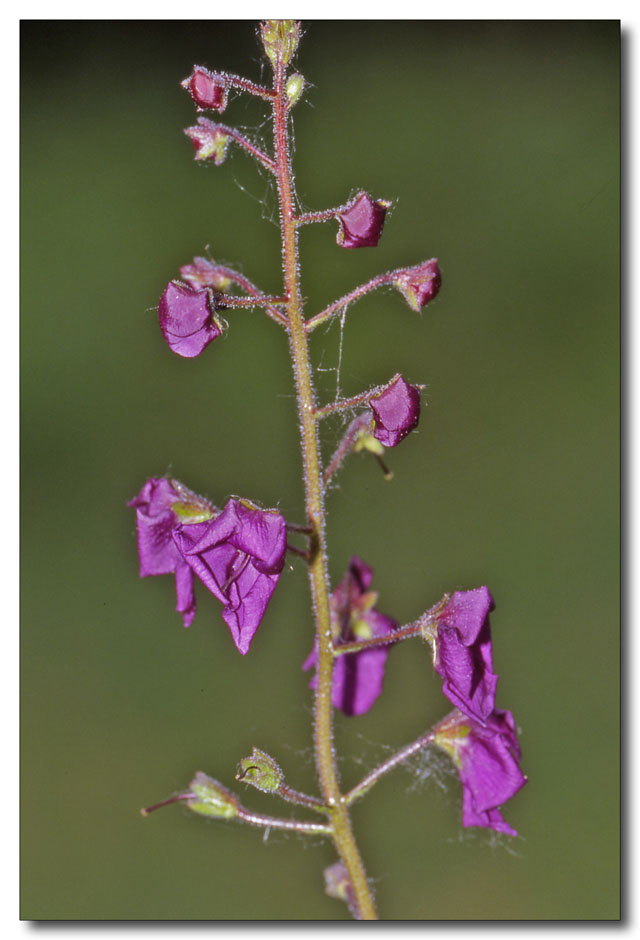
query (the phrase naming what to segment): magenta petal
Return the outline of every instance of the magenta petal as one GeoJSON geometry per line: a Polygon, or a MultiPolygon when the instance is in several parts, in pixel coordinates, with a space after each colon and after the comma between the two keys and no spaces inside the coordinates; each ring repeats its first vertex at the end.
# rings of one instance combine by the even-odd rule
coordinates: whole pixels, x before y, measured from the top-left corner
{"type": "Polygon", "coordinates": [[[475,590],[454,593],[438,620],[436,647],[435,669],[443,679],[443,691],[452,703],[472,718],[484,723],[494,709],[496,688],[498,677],[493,671],[490,628],[488,615],[494,604],[486,586],[475,590]]]}
{"type": "Polygon", "coordinates": [[[136,508],[138,550],[139,556],[141,577],[175,573],[177,596],[177,610],[182,613],[184,625],[189,626],[193,620],[196,612],[196,605],[193,591],[193,575],[190,569],[184,562],[174,542],[173,533],[178,523],[176,516],[170,507],[184,499],[184,491],[178,492],[167,478],[152,478],[147,481],[138,495],[128,505],[136,508]]]}
{"type": "Polygon", "coordinates": [[[513,797],[526,783],[526,778],[519,767],[520,753],[512,713],[496,710],[485,724],[480,724],[457,709],[442,720],[434,730],[434,742],[452,756],[460,778],[463,790],[463,825],[489,828],[515,836],[516,832],[503,819],[499,807],[513,797]]]}
{"type": "Polygon", "coordinates": [[[279,513],[254,507],[236,499],[230,499],[222,512],[216,519],[177,528],[172,535],[181,556],[203,583],[224,605],[223,618],[229,628],[236,646],[241,653],[247,653],[280,576],[286,551],[286,523],[279,513]]]}
{"type": "Polygon", "coordinates": [[[371,399],[369,403],[374,415],[374,437],[387,447],[394,447],[417,426],[420,415],[420,392],[418,388],[407,383],[401,375],[377,396],[371,399]]]}
{"type": "Polygon", "coordinates": [[[365,192],[360,192],[346,209],[338,215],[340,226],[337,238],[338,244],[345,248],[372,247],[376,246],[381,236],[388,204],[385,200],[375,201],[365,192]]]}
{"type": "MultiPolygon", "coordinates": [[[[355,555],[350,561],[349,569],[331,595],[331,613],[333,626],[340,635],[337,644],[350,642],[359,638],[353,631],[354,624],[366,628],[371,638],[387,635],[397,629],[397,622],[372,608],[377,595],[368,593],[373,576],[373,570],[355,555]]],[[[382,647],[341,655],[335,659],[332,686],[332,704],[350,716],[363,714],[369,710],[382,692],[385,667],[389,649],[382,647]]],[[[317,640],[302,667],[305,671],[318,665],[317,640]]],[[[317,689],[317,673],[310,679],[309,688],[317,689]]]]}
{"type": "Polygon", "coordinates": [[[165,339],[172,351],[183,357],[190,358],[198,356],[211,341],[220,336],[222,331],[220,323],[215,315],[214,296],[212,290],[195,290],[177,281],[171,281],[165,289],[158,308],[160,325],[165,339]]]}

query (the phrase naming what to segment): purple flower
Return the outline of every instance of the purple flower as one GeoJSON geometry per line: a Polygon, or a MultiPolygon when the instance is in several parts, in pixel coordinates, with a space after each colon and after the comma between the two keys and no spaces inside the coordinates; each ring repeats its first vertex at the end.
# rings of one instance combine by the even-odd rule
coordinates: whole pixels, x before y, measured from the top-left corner
{"type": "Polygon", "coordinates": [[[192,74],[181,82],[182,87],[187,90],[199,109],[211,109],[221,112],[225,109],[227,102],[227,88],[224,76],[209,71],[203,67],[194,65],[192,74]]]}
{"type": "Polygon", "coordinates": [[[435,669],[443,679],[443,691],[449,700],[466,715],[484,725],[494,709],[495,693],[498,677],[493,671],[489,613],[494,607],[493,600],[486,586],[474,590],[454,592],[435,622],[427,628],[426,635],[433,647],[435,669]]]}
{"type": "Polygon", "coordinates": [[[191,138],[195,151],[195,160],[200,161],[212,159],[216,166],[221,165],[225,158],[230,136],[223,131],[219,125],[204,117],[197,117],[197,125],[185,129],[184,133],[191,138]]]}
{"type": "Polygon", "coordinates": [[[233,282],[222,266],[205,258],[196,256],[191,264],[183,265],[180,269],[181,276],[192,289],[199,290],[210,288],[220,292],[225,292],[233,282]]]}
{"type": "Polygon", "coordinates": [[[392,203],[386,200],[373,200],[366,192],[361,191],[344,210],[337,215],[340,226],[337,236],[337,243],[345,248],[376,247],[381,236],[386,212],[392,203]]]}
{"type": "Polygon", "coordinates": [[[216,300],[212,289],[194,290],[178,281],[170,281],[162,295],[158,309],[160,326],[165,339],[173,352],[183,357],[190,358],[198,356],[208,344],[222,334],[222,325],[216,314],[216,300]]]}
{"type": "Polygon", "coordinates": [[[434,730],[434,743],[448,753],[456,767],[462,784],[463,794],[463,827],[473,826],[489,828],[515,837],[518,833],[506,823],[498,807],[502,805],[524,786],[526,779],[519,766],[521,756],[512,713],[507,711],[495,710],[483,726],[458,710],[453,710],[434,730]]]}
{"type": "Polygon", "coordinates": [[[384,445],[388,447],[394,447],[412,430],[417,426],[420,414],[420,390],[415,386],[408,384],[402,376],[398,376],[377,396],[371,399],[369,403],[374,415],[373,436],[384,445]]]}
{"type": "Polygon", "coordinates": [[[417,312],[437,295],[441,286],[441,276],[436,257],[420,264],[402,271],[394,283],[404,296],[411,308],[417,312]]]}
{"type": "Polygon", "coordinates": [[[242,654],[247,653],[277,583],[284,564],[286,549],[286,524],[284,518],[275,510],[264,510],[247,501],[231,498],[221,513],[213,520],[195,525],[182,526],[173,531],[173,538],[181,557],[206,586],[224,605],[223,618],[231,632],[235,645],[242,654]]]}
{"type": "Polygon", "coordinates": [[[145,484],[138,495],[127,504],[136,509],[138,546],[141,577],[174,573],[176,578],[177,600],[177,610],[182,613],[185,628],[192,623],[196,610],[193,588],[193,574],[177,550],[172,537],[173,530],[181,523],[188,522],[195,523],[211,518],[216,510],[207,501],[193,493],[177,481],[164,478],[151,478],[145,484]]]}
{"type": "MultiPolygon", "coordinates": [[[[333,592],[330,600],[332,623],[339,637],[337,644],[383,636],[392,633],[398,626],[395,621],[374,609],[378,597],[377,593],[369,590],[374,571],[355,555],[351,559],[347,573],[333,592]]],[[[332,704],[348,715],[360,715],[369,710],[381,693],[388,649],[381,647],[354,653],[346,653],[335,658],[332,691],[332,704]]],[[[318,660],[317,643],[303,665],[303,671],[315,666],[318,660]]],[[[317,686],[317,674],[308,685],[314,690],[317,686]]]]}

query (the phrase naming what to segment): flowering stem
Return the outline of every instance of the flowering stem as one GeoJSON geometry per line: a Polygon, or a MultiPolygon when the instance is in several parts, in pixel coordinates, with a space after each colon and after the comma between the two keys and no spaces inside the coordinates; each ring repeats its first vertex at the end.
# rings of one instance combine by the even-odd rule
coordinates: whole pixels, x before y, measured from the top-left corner
{"type": "Polygon", "coordinates": [[[274,64],[274,88],[273,111],[277,185],[280,208],[283,270],[287,297],[288,328],[300,422],[307,520],[311,528],[309,574],[313,606],[316,617],[316,634],[318,646],[318,681],[315,699],[314,739],[317,770],[331,822],[333,840],[349,874],[361,919],[373,920],[377,918],[365,871],[352,830],[345,800],[340,790],[333,746],[333,721],[331,696],[334,658],[331,631],[322,477],[310,359],[299,285],[297,233],[293,199],[287,118],[287,100],[285,86],[285,67],[279,57],[274,64]]]}
{"type": "Polygon", "coordinates": [[[433,731],[429,731],[410,744],[398,751],[368,774],[350,791],[346,794],[345,798],[348,804],[363,796],[380,778],[406,760],[415,753],[432,743],[434,736],[433,731]]]}
{"type": "Polygon", "coordinates": [[[318,326],[337,314],[346,306],[350,303],[359,299],[380,286],[393,283],[396,279],[399,273],[406,269],[400,268],[377,276],[335,301],[322,311],[307,320],[306,325],[307,332],[311,332],[318,326]]]}

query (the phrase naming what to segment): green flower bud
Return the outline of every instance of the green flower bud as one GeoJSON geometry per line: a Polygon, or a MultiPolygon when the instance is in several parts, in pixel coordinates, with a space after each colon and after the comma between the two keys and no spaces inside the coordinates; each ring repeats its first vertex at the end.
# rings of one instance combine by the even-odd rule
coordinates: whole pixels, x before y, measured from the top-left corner
{"type": "Polygon", "coordinates": [[[263,792],[276,792],[284,780],[284,773],[272,757],[254,746],[251,756],[242,759],[239,764],[235,778],[253,786],[263,792]]]}
{"type": "Polygon", "coordinates": [[[301,32],[299,22],[294,20],[265,20],[260,23],[261,37],[266,54],[274,66],[279,61],[286,67],[296,50],[301,32]]]}
{"type": "Polygon", "coordinates": [[[299,73],[293,73],[288,79],[285,87],[289,109],[295,105],[301,96],[305,83],[304,77],[299,73]]]}
{"type": "Polygon", "coordinates": [[[190,785],[191,796],[187,801],[187,806],[193,811],[202,815],[220,818],[234,818],[237,814],[238,800],[234,794],[217,781],[198,771],[190,785]]]}

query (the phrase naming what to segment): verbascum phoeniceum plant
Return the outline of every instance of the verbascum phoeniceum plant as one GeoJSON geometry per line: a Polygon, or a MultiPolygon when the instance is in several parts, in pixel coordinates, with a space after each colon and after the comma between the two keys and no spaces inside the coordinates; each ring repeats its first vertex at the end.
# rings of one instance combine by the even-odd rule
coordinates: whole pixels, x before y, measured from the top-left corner
{"type": "Polygon", "coordinates": [[[371,566],[354,555],[343,578],[332,589],[328,573],[325,492],[345,459],[353,452],[369,452],[391,477],[383,458],[419,424],[422,386],[397,373],[357,395],[321,404],[316,397],[309,341],[313,331],[341,315],[348,305],[383,285],[394,287],[413,311],[420,311],[438,295],[442,279],[436,257],[379,275],[311,315],[306,315],[301,291],[297,236],[302,225],[337,222],[337,245],[344,250],[377,246],[391,203],[361,190],[335,209],[301,213],[295,193],[291,149],[292,111],[305,92],[305,78],[291,66],[302,34],[299,21],[269,20],[260,23],[260,39],[274,77],[271,88],[238,76],[197,66],[182,83],[198,111],[196,123],[185,130],[195,149],[195,161],[222,164],[230,146],[242,147],[269,173],[278,194],[284,284],[281,296],[268,296],[237,270],[203,257],[193,258],[163,290],[158,309],[160,329],[172,353],[188,358],[199,356],[225,331],[234,308],[260,308],[286,334],[292,362],[300,432],[306,518],[293,521],[247,497],[231,496],[219,507],[169,476],[148,479],[130,505],[136,510],[140,576],[174,574],[179,612],[187,628],[196,617],[195,582],[200,581],[222,605],[222,617],[240,654],[246,655],[278,584],[288,552],[305,561],[310,585],[310,653],[301,668],[312,671],[309,686],[313,693],[313,741],[319,793],[311,795],[291,788],[275,758],[256,747],[238,762],[236,780],[298,806],[305,819],[267,815],[249,810],[234,792],[198,770],[185,790],[143,810],[143,815],[176,802],[203,816],[331,839],[338,858],[324,872],[324,891],[346,903],[355,919],[378,919],[372,889],[350,820],[350,808],[388,772],[426,749],[439,749],[452,763],[461,783],[463,827],[485,827],[515,837],[500,808],[525,784],[515,724],[511,712],[497,708],[489,615],[495,604],[486,585],[447,594],[404,626],[378,610],[371,566]],[[393,645],[418,637],[429,646],[432,665],[451,709],[436,725],[374,767],[347,793],[341,788],[333,730],[334,708],[351,717],[367,712],[381,694],[387,658],[393,645]],[[270,154],[237,130],[200,112],[223,113],[235,92],[259,97],[271,111],[274,147],[270,154]],[[345,432],[332,457],[323,464],[319,439],[324,419],[340,413],[345,419],[345,432]]]}

